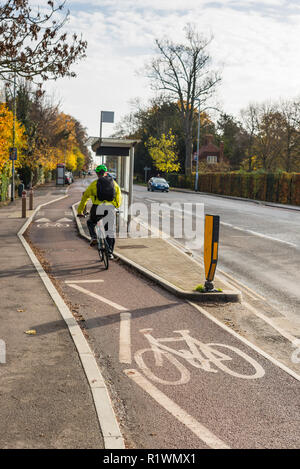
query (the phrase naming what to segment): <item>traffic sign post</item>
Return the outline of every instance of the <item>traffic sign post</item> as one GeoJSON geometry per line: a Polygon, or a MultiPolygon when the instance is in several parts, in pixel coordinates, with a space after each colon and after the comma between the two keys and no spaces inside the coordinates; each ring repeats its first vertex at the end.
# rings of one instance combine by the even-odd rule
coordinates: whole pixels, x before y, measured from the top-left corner
{"type": "Polygon", "coordinates": [[[9,150],[9,159],[13,161],[17,160],[17,148],[15,147],[11,147],[9,150]]]}
{"type": "Polygon", "coordinates": [[[213,282],[217,265],[218,257],[219,233],[220,217],[213,215],[205,215],[205,224],[204,247],[204,261],[206,281],[205,284],[205,290],[210,292],[214,291],[214,287],[213,282]]]}
{"type": "Polygon", "coordinates": [[[145,184],[147,181],[147,175],[148,171],[149,171],[152,169],[146,166],[144,167],[145,175],[145,184]]]}

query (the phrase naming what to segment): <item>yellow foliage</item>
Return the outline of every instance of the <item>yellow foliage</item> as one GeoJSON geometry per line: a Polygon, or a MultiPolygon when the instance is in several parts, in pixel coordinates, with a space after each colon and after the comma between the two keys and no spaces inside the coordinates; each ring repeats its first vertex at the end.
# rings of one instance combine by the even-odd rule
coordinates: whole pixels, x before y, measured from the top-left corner
{"type": "Polygon", "coordinates": [[[162,134],[160,139],[157,139],[151,136],[146,144],[150,155],[153,160],[155,165],[159,171],[168,173],[169,172],[175,172],[180,169],[180,165],[178,162],[178,155],[176,151],[176,144],[175,137],[170,129],[168,135],[162,134]]]}
{"type": "Polygon", "coordinates": [[[66,155],[66,166],[67,170],[72,171],[74,171],[77,167],[77,159],[76,154],[72,151],[68,151],[66,155]]]}
{"type": "MultiPolygon", "coordinates": [[[[9,152],[9,148],[12,147],[13,139],[13,114],[7,107],[5,103],[1,103],[0,106],[0,174],[6,167],[10,168],[9,152]]],[[[16,129],[15,138],[15,146],[18,150],[18,159],[15,163],[17,168],[20,164],[20,158],[22,161],[22,151],[26,146],[26,138],[24,132],[23,126],[16,120],[16,124],[15,129],[16,129]]]]}
{"type": "Polygon", "coordinates": [[[76,164],[77,168],[75,168],[79,171],[83,169],[85,162],[85,158],[84,156],[79,149],[80,148],[75,147],[73,150],[74,153],[76,157],[76,164]]]}

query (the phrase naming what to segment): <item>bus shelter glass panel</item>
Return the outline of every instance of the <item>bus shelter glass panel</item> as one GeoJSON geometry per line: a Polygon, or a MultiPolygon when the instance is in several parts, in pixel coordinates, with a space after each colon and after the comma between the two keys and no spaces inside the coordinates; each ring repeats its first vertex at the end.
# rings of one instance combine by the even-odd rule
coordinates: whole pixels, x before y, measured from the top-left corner
{"type": "Polygon", "coordinates": [[[126,236],[128,223],[129,207],[129,189],[130,167],[130,156],[118,156],[117,175],[117,181],[121,189],[122,195],[122,204],[120,209],[119,224],[118,230],[121,237],[126,236]]]}

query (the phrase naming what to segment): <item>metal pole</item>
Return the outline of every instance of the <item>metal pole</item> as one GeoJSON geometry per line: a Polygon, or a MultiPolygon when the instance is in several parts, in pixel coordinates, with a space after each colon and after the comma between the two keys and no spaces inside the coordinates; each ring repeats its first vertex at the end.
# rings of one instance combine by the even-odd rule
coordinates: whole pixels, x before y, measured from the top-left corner
{"type": "MultiPolygon", "coordinates": [[[[101,110],[100,119],[100,141],[99,148],[101,147],[102,133],[102,112],[101,110]]],[[[103,164],[104,158],[103,154],[102,157],[101,163],[103,164]]]]}
{"type": "Polygon", "coordinates": [[[198,185],[199,167],[199,154],[200,136],[200,100],[198,100],[198,125],[197,144],[197,155],[196,168],[195,187],[195,191],[198,191],[198,185]]]}
{"type": "MultiPolygon", "coordinates": [[[[134,147],[131,147],[130,150],[130,162],[129,181],[129,185],[128,192],[129,190],[128,201],[128,206],[129,212],[130,214],[131,207],[133,200],[133,186],[134,166],[134,147]]],[[[131,216],[129,213],[128,216],[127,230],[129,233],[130,224],[131,220],[131,216]]]]}
{"type": "MultiPolygon", "coordinates": [[[[16,114],[16,71],[14,74],[13,97],[13,139],[12,146],[14,149],[15,145],[15,134],[16,114]]],[[[11,196],[11,201],[13,202],[15,198],[15,171],[14,158],[12,161],[12,177],[11,196]]]]}

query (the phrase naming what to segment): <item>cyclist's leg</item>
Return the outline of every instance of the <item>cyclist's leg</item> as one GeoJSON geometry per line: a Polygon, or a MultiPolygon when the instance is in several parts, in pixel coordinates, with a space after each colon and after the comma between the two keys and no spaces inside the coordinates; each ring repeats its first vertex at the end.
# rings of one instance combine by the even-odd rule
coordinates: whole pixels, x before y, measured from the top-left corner
{"type": "Polygon", "coordinates": [[[91,238],[92,239],[96,239],[96,234],[95,229],[96,223],[97,225],[98,218],[96,214],[97,205],[93,205],[90,212],[90,216],[88,220],[87,221],[87,225],[91,238]]]}
{"type": "Polygon", "coordinates": [[[115,227],[116,223],[115,208],[113,205],[109,204],[106,205],[105,215],[105,219],[106,223],[105,223],[104,227],[106,234],[106,240],[111,254],[113,253],[115,242],[115,227]]]}

